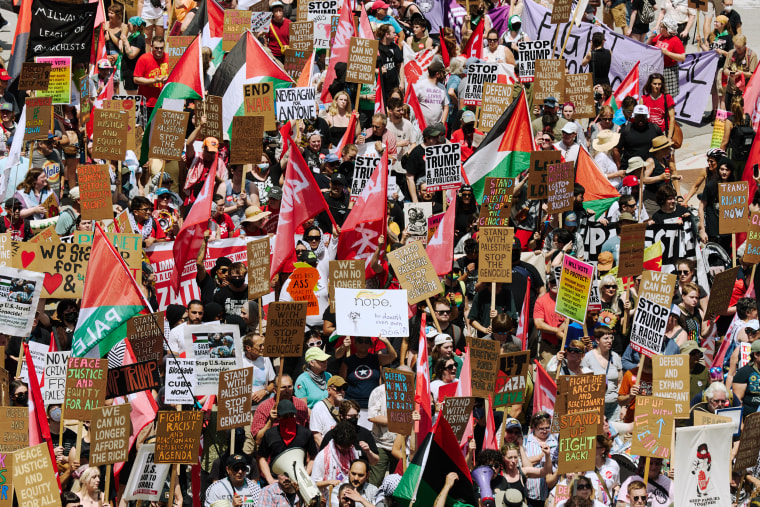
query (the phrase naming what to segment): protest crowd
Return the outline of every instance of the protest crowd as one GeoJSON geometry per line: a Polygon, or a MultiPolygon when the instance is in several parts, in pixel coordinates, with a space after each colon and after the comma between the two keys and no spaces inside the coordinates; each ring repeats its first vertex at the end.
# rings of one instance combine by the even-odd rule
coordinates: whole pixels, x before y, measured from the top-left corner
{"type": "Polygon", "coordinates": [[[732,0],[499,0],[310,0],[68,0],[19,0],[12,52],[0,74],[0,507],[291,507],[295,506],[432,507],[759,507],[760,492],[760,323],[758,312],[760,245],[760,77],[754,76],[759,61],[732,0]],[[679,174],[684,124],[714,126],[706,163],[695,179],[679,174]]]}

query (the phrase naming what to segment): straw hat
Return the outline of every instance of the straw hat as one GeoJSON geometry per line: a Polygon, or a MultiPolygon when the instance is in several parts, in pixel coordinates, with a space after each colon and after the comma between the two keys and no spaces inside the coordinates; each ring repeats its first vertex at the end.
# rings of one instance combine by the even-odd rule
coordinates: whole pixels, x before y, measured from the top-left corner
{"type": "Polygon", "coordinates": [[[655,152],[660,150],[666,148],[673,146],[673,144],[667,136],[661,135],[662,136],[655,137],[652,142],[652,147],[648,152],[655,152]]]}
{"type": "Polygon", "coordinates": [[[610,130],[606,129],[599,132],[596,138],[592,143],[593,148],[598,152],[607,152],[618,144],[621,135],[610,130]]]}

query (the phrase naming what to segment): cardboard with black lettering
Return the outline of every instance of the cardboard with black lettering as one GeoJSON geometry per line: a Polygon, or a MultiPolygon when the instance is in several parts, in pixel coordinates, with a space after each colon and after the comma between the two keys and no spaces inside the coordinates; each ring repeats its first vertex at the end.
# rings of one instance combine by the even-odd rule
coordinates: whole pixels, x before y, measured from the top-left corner
{"type": "Polygon", "coordinates": [[[248,279],[248,296],[249,300],[253,300],[271,293],[270,282],[270,242],[269,237],[264,237],[247,243],[248,279]]]}
{"type": "Polygon", "coordinates": [[[639,353],[643,353],[650,358],[661,352],[664,338],[664,334],[670,312],[670,307],[661,305],[653,302],[643,296],[640,296],[637,305],[632,324],[630,338],[630,346],[639,353]]]}
{"type": "Polygon", "coordinates": [[[415,304],[425,299],[439,294],[441,290],[439,281],[436,271],[429,258],[422,242],[414,242],[387,254],[387,258],[394,270],[402,288],[406,289],[409,304],[415,304]]]}
{"type": "Polygon", "coordinates": [[[131,421],[130,417],[131,407],[130,403],[124,403],[100,408],[93,411],[92,421],[90,427],[91,440],[89,462],[90,466],[97,466],[122,462],[127,462],[130,448],[129,441],[131,434],[131,421]]]}
{"type": "Polygon", "coordinates": [[[517,42],[518,52],[517,64],[519,75],[519,82],[524,83],[533,82],[535,74],[535,62],[538,60],[544,60],[552,58],[552,42],[549,40],[538,40],[534,41],[523,41],[517,42]]]}
{"type": "Polygon", "coordinates": [[[114,160],[125,160],[127,151],[128,123],[128,113],[125,111],[118,111],[94,108],[92,113],[93,123],[93,134],[92,157],[97,159],[114,160]]]}
{"type": "Polygon", "coordinates": [[[596,116],[592,73],[583,73],[579,74],[565,74],[564,102],[572,102],[575,106],[574,118],[578,119],[583,118],[593,118],[596,116]]]}
{"type": "Polygon", "coordinates": [[[46,91],[48,88],[52,68],[52,64],[50,63],[23,62],[21,71],[17,85],[19,90],[28,90],[32,91],[37,90],[46,91]]]}
{"type": "Polygon", "coordinates": [[[376,76],[375,72],[379,41],[355,37],[351,37],[350,43],[348,64],[346,74],[346,82],[374,85],[376,82],[376,76]]]}
{"type": "Polygon", "coordinates": [[[485,83],[492,83],[496,81],[500,69],[499,64],[481,60],[477,60],[469,64],[466,69],[467,76],[467,80],[465,88],[460,99],[464,105],[477,106],[481,106],[482,104],[485,83]]]}
{"type": "Polygon", "coordinates": [[[191,464],[198,464],[203,418],[203,411],[158,411],[157,416],[157,430],[155,443],[156,447],[154,459],[156,463],[191,464]]]}
{"type": "Polygon", "coordinates": [[[19,449],[26,448],[29,444],[29,415],[27,407],[9,407],[0,407],[0,433],[3,437],[0,441],[0,453],[8,453],[13,452],[19,449]]]}
{"type": "Polygon", "coordinates": [[[625,224],[621,226],[621,233],[618,270],[617,276],[620,278],[640,275],[643,269],[644,251],[644,245],[647,223],[641,223],[639,224],[625,224]]]}
{"type": "Polygon", "coordinates": [[[335,289],[340,288],[361,289],[365,288],[365,267],[364,260],[337,260],[329,261],[329,271],[330,275],[328,283],[328,291],[331,311],[335,312],[335,289]]]}
{"type": "Polygon", "coordinates": [[[460,441],[463,437],[471,416],[476,401],[475,397],[467,396],[469,397],[448,397],[445,399],[442,416],[448,422],[452,429],[457,440],[460,441]]]}
{"type": "Polygon", "coordinates": [[[317,102],[317,92],[315,87],[296,87],[294,88],[280,89],[276,90],[276,99],[275,101],[277,121],[284,123],[290,120],[301,119],[312,119],[316,118],[318,113],[317,102]]]}
{"type": "Polygon", "coordinates": [[[705,318],[711,320],[717,316],[725,314],[728,309],[740,268],[739,266],[726,270],[715,275],[711,288],[707,308],[705,314],[705,318]]]}
{"type": "MultiPolygon", "coordinates": [[[[564,98],[566,63],[564,59],[546,59],[544,60],[536,60],[535,65],[534,92],[533,98],[535,102],[542,102],[547,98],[551,96],[557,99],[560,104],[564,103],[564,98]]],[[[566,2],[569,0],[562,0],[561,1],[566,2]]]]}
{"type": "Polygon", "coordinates": [[[65,399],[65,387],[67,363],[71,353],[67,351],[46,352],[44,375],[44,385],[41,386],[41,391],[45,405],[55,404],[62,405],[65,399]]]}
{"type": "Polygon", "coordinates": [[[760,212],[752,212],[750,213],[745,251],[742,261],[748,263],[753,264],[760,263],[760,212]]]}
{"type": "Polygon", "coordinates": [[[154,360],[162,362],[164,354],[163,344],[164,336],[164,312],[156,312],[156,313],[145,315],[138,315],[127,320],[127,336],[135,356],[136,362],[142,362],[154,360]]]}
{"type": "Polygon", "coordinates": [[[150,138],[149,153],[149,157],[162,160],[181,160],[185,145],[185,137],[189,120],[189,112],[179,111],[174,111],[166,109],[159,109],[154,113],[153,120],[153,131],[150,138]]]}
{"type": "Polygon", "coordinates": [[[202,125],[199,139],[204,139],[207,137],[214,137],[220,141],[224,139],[223,118],[223,104],[222,97],[207,95],[203,102],[202,111],[206,118],[206,123],[202,125]]]}
{"type": "Polygon", "coordinates": [[[90,421],[94,409],[104,406],[107,388],[108,359],[97,359],[73,357],[69,357],[67,366],[66,389],[65,402],[63,408],[63,418],[84,421],[90,421]]]}
{"type": "Polygon", "coordinates": [[[388,424],[388,431],[403,435],[411,435],[414,425],[414,421],[412,418],[412,413],[415,409],[415,388],[414,373],[390,369],[386,369],[384,375],[384,382],[386,393],[386,404],[388,424]]]}
{"type": "Polygon", "coordinates": [[[479,266],[479,282],[512,283],[512,249],[514,238],[514,229],[510,227],[480,227],[478,236],[479,250],[479,266]]]}
{"type": "Polygon", "coordinates": [[[547,188],[547,169],[549,165],[557,164],[561,162],[561,155],[559,151],[555,150],[543,150],[541,151],[532,151],[531,155],[528,178],[528,199],[535,199],[540,200],[547,199],[548,195],[547,188]]]}
{"type": "Polygon", "coordinates": [[[499,369],[499,361],[500,343],[497,341],[478,338],[469,339],[470,349],[472,396],[487,398],[493,394],[497,376],[499,369]]]}
{"type": "Polygon", "coordinates": [[[161,385],[161,379],[159,369],[159,364],[157,360],[150,360],[143,362],[135,363],[108,370],[106,397],[110,399],[120,396],[125,396],[137,392],[152,389],[159,389],[161,385]]]}
{"type": "Polygon", "coordinates": [[[224,372],[220,372],[219,379],[217,431],[226,430],[249,425],[251,421],[251,413],[253,386],[253,367],[235,369],[224,372]]]}
{"type": "Polygon", "coordinates": [[[261,116],[235,116],[232,118],[231,139],[231,146],[235,149],[231,149],[230,154],[232,164],[257,164],[261,162],[264,126],[266,122],[265,117],[261,116]]]}
{"type": "Polygon", "coordinates": [[[276,130],[274,95],[274,87],[272,83],[268,82],[260,82],[262,83],[248,84],[243,85],[244,95],[244,106],[245,116],[260,116],[264,117],[264,131],[276,130]]]}
{"type": "Polygon", "coordinates": [[[530,362],[530,351],[521,351],[512,353],[502,354],[499,358],[499,364],[493,399],[494,407],[498,407],[524,403],[525,390],[527,385],[527,378],[530,362]]]}
{"type": "Polygon", "coordinates": [[[304,331],[306,319],[307,307],[307,302],[273,302],[269,304],[263,356],[268,357],[297,357],[301,355],[304,338],[304,331]]]}

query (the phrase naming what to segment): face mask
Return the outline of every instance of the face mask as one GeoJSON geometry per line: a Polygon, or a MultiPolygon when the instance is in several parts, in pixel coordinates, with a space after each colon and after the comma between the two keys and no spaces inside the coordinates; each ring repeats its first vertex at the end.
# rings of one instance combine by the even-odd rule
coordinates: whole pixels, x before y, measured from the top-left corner
{"type": "Polygon", "coordinates": [[[466,123],[468,124],[464,124],[462,128],[465,133],[470,133],[474,132],[474,124],[470,123],[466,123]]]}
{"type": "Polygon", "coordinates": [[[28,403],[28,393],[22,393],[24,394],[20,394],[15,397],[17,404],[21,405],[22,406],[26,406],[28,403]]]}
{"type": "Polygon", "coordinates": [[[724,6],[724,10],[727,12],[732,12],[733,6],[724,6]]]}
{"type": "Polygon", "coordinates": [[[72,312],[68,313],[63,314],[63,321],[67,323],[76,323],[78,320],[78,312],[72,312]]]}
{"type": "Polygon", "coordinates": [[[597,101],[601,100],[602,96],[602,94],[598,92],[595,92],[594,95],[594,100],[597,101]]]}
{"type": "Polygon", "coordinates": [[[355,427],[359,426],[358,425],[358,417],[349,417],[351,418],[347,418],[346,421],[353,425],[355,427]]]}
{"type": "Polygon", "coordinates": [[[244,279],[236,279],[230,278],[229,280],[230,284],[237,288],[239,288],[243,286],[245,281],[244,279]]]}
{"type": "Polygon", "coordinates": [[[269,168],[269,164],[267,163],[261,163],[263,164],[258,164],[259,169],[264,170],[268,169],[269,168]]]}
{"type": "Polygon", "coordinates": [[[61,417],[62,413],[61,408],[55,408],[51,410],[50,414],[50,418],[52,421],[57,423],[61,421],[61,417]]]}

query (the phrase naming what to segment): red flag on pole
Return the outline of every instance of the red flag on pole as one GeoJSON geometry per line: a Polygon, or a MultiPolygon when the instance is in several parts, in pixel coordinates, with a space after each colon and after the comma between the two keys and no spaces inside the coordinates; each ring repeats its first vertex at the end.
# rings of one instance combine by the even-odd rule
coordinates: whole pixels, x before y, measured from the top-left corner
{"type": "Polygon", "coordinates": [[[483,49],[484,27],[484,17],[481,17],[480,21],[471,35],[467,43],[463,52],[463,56],[466,58],[475,57],[482,60],[483,49]]]}
{"type": "MultiPolygon", "coordinates": [[[[452,271],[454,243],[454,235],[456,215],[456,197],[454,198],[446,212],[435,233],[426,247],[426,251],[429,256],[438,276],[444,276],[452,271]]],[[[449,191],[454,193],[455,197],[455,190],[449,191]]]]}
{"type": "Polygon", "coordinates": [[[417,358],[417,367],[415,393],[415,400],[420,416],[420,420],[416,422],[417,441],[422,442],[427,434],[431,432],[432,424],[431,397],[427,345],[427,340],[425,330],[426,325],[425,314],[423,313],[421,318],[419,338],[419,346],[417,358]]]}
{"type": "Polygon", "coordinates": [[[534,397],[533,414],[543,411],[553,415],[556,398],[557,388],[555,381],[548,374],[537,360],[534,360],[537,368],[537,372],[534,390],[534,397]]]}

